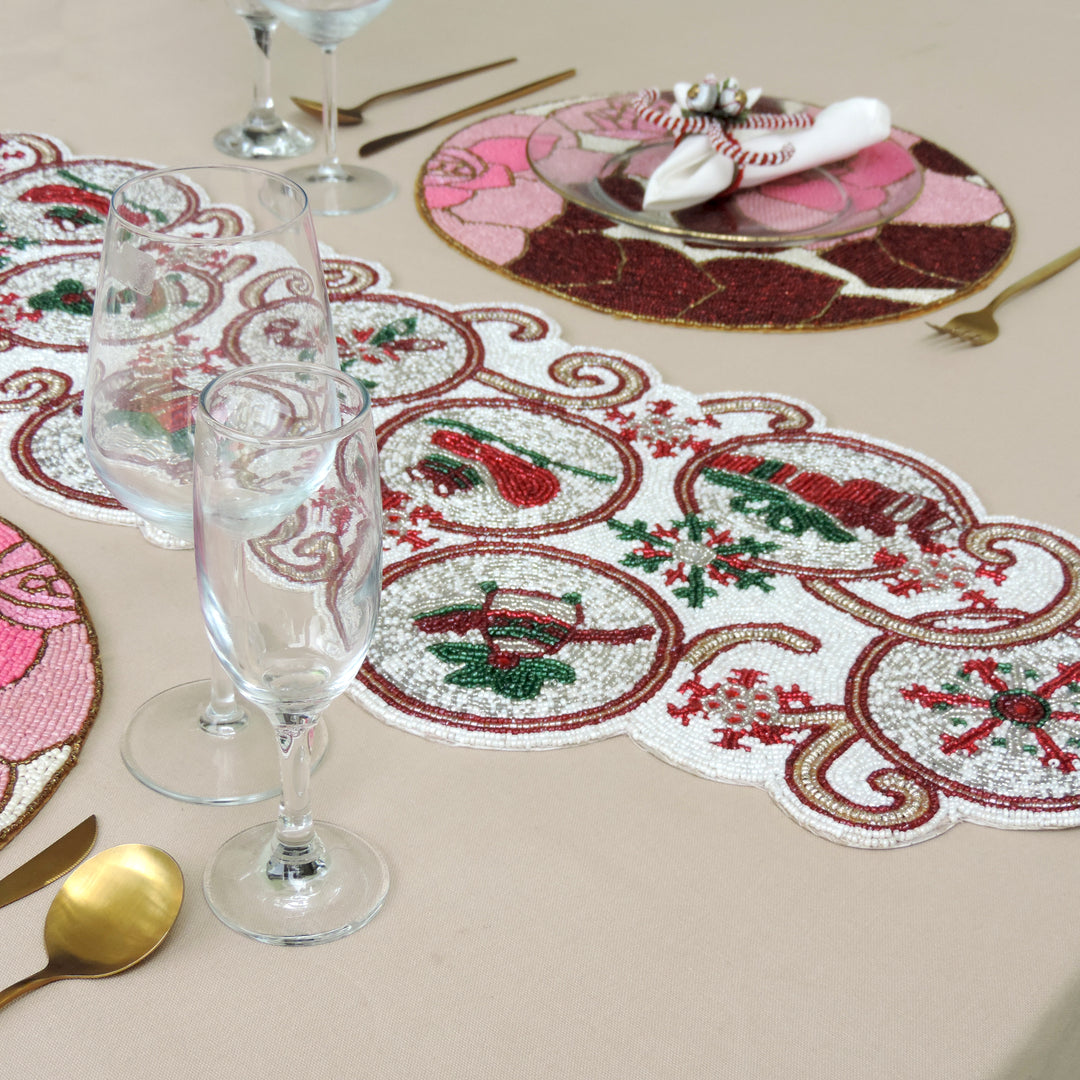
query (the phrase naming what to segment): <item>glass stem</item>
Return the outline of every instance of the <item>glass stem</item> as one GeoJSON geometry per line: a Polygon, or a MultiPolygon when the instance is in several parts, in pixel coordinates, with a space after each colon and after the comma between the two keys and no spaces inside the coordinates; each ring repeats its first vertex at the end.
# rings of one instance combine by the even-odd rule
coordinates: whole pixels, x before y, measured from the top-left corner
{"type": "Polygon", "coordinates": [[[275,113],[272,95],[270,52],[272,37],[277,24],[276,19],[268,18],[264,16],[244,16],[258,51],[256,65],[252,107],[245,122],[248,127],[253,127],[261,130],[275,128],[281,124],[275,113]]]}
{"type": "Polygon", "coordinates": [[[322,46],[324,85],[322,122],[325,157],[318,170],[325,179],[341,179],[341,170],[337,147],[337,87],[336,64],[336,45],[322,46]]]}
{"type": "Polygon", "coordinates": [[[210,684],[210,701],[200,720],[201,727],[210,734],[221,736],[231,736],[248,723],[246,713],[237,699],[234,685],[217,657],[212,657],[210,684]]]}
{"type": "Polygon", "coordinates": [[[311,733],[318,721],[317,714],[280,713],[274,720],[275,733],[278,739],[282,793],[272,852],[266,871],[271,878],[285,880],[300,880],[317,875],[325,864],[323,846],[316,835],[310,807],[311,795],[311,733]]]}

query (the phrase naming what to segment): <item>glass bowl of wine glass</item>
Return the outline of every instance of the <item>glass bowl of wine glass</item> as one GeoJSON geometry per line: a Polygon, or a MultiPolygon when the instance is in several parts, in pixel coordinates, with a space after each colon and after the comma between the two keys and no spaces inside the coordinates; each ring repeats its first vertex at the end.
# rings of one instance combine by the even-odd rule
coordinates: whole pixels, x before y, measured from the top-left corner
{"type": "MultiPolygon", "coordinates": [[[[172,547],[192,546],[193,413],[199,392],[217,374],[242,366],[289,359],[339,369],[317,241],[304,190],[290,179],[239,163],[141,173],[118,187],[111,200],[94,303],[82,413],[84,447],[92,467],[115,498],[138,516],[148,538],[172,547]]],[[[226,675],[215,664],[211,681],[190,683],[161,692],[141,706],[126,729],[121,746],[126,765],[144,783],[162,793],[191,802],[238,803],[268,797],[280,788],[275,751],[261,724],[251,724],[226,675]]]]}

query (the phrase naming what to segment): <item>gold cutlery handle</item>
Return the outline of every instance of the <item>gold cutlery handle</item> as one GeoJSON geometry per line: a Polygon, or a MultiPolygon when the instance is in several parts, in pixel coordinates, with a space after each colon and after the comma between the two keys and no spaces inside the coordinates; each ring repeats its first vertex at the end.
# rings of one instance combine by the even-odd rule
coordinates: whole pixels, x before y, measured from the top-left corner
{"type": "Polygon", "coordinates": [[[517,61],[516,56],[451,74],[450,74],[380,93],[366,100],[359,106],[353,108],[339,109],[339,113],[360,113],[373,104],[394,99],[398,97],[435,88],[472,75],[492,70],[517,61]]]}
{"type": "Polygon", "coordinates": [[[40,987],[64,977],[56,972],[48,965],[40,971],[24,978],[0,991],[0,1009],[25,994],[40,987]]]}
{"type": "Polygon", "coordinates": [[[1025,291],[1046,280],[1080,259],[1080,246],[1052,261],[1004,289],[988,306],[988,310],[993,311],[1007,300],[1025,291]]]}
{"type": "Polygon", "coordinates": [[[564,71],[533,82],[438,118],[414,128],[377,138],[362,145],[358,152],[360,157],[365,157],[397,144],[409,138],[438,126],[456,121],[493,107],[503,104],[555,84],[576,75],[576,68],[564,71]]]}

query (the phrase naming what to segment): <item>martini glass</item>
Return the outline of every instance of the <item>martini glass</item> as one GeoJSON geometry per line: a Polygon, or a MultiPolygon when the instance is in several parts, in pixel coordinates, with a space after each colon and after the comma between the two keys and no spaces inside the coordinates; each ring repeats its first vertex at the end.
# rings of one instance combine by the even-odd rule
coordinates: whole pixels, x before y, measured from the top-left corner
{"type": "MultiPolygon", "coordinates": [[[[83,397],[83,441],[91,465],[113,495],[140,518],[147,538],[174,547],[192,545],[193,413],[198,393],[216,374],[237,367],[287,359],[339,369],[316,236],[303,190],[289,179],[249,166],[220,165],[146,173],[130,179],[114,191],[107,220],[89,343],[87,379],[83,397]]],[[[237,702],[231,682],[216,663],[211,683],[189,683],[157,694],[138,709],[123,735],[121,750],[128,769],[147,786],[175,798],[199,803],[244,803],[274,795],[280,789],[276,752],[261,723],[251,723],[237,702]]],[[[321,727],[312,739],[326,740],[321,727]]]]}
{"type": "Polygon", "coordinates": [[[315,214],[340,215],[374,209],[390,201],[396,192],[396,185],[384,175],[367,167],[341,164],[337,148],[337,106],[336,49],[339,44],[388,8],[392,0],[264,0],[267,7],[285,23],[320,47],[324,57],[323,137],[324,141],[324,159],[320,164],[292,169],[286,174],[307,190],[312,210],[315,214]]]}
{"type": "Polygon", "coordinates": [[[250,366],[225,373],[207,386],[200,397],[195,434],[195,552],[203,614],[213,649],[248,698],[260,706],[272,724],[279,749],[282,797],[277,821],[247,829],[224,844],[204,871],[204,893],[215,915],[232,928],[263,942],[307,945],[338,938],[363,926],[381,906],[390,882],[384,858],[370,843],[343,827],[312,819],[308,741],[322,711],[353,683],[372,639],[379,607],[382,534],[380,490],[373,418],[367,391],[347,373],[295,363],[250,366]]]}
{"type": "Polygon", "coordinates": [[[266,159],[296,157],[308,152],[314,145],[314,139],[306,132],[283,119],[276,113],[271,91],[270,47],[277,20],[258,0],[226,0],[228,7],[245,20],[257,52],[253,102],[244,120],[218,131],[214,138],[214,146],[225,154],[242,159],[266,159]]]}

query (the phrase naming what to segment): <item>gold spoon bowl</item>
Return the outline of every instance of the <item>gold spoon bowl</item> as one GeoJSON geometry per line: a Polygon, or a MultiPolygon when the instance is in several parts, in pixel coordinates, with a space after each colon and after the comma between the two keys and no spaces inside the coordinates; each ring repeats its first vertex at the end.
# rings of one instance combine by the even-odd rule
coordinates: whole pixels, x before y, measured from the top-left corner
{"type": "Polygon", "coordinates": [[[123,972],[151,954],[162,942],[174,924],[182,903],[184,888],[182,872],[170,855],[156,848],[136,843],[107,849],[81,865],[69,875],[53,901],[46,916],[44,936],[48,962],[42,970],[0,991],[0,1008],[24,994],[57,980],[69,978],[99,978],[123,972]]]}

